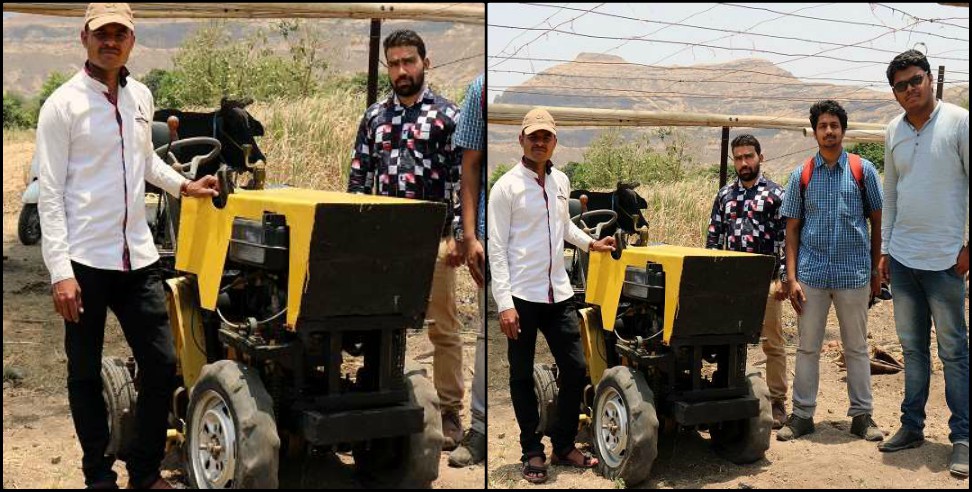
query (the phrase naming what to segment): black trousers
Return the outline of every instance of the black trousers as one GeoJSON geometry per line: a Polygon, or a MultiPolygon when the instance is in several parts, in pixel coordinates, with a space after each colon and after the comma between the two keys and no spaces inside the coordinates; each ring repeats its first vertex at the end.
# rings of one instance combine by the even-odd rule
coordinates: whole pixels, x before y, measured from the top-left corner
{"type": "Polygon", "coordinates": [[[136,486],[149,485],[159,477],[159,468],[164,455],[168,413],[175,381],[176,359],[160,273],[157,263],[143,269],[126,272],[95,269],[73,262],[75,277],[80,286],[84,311],[78,323],[65,322],[65,348],[68,364],[68,390],[70,406],[76,430],[83,452],[82,464],[86,485],[118,479],[112,468],[116,456],[105,456],[109,438],[107,410],[102,396],[101,365],[107,309],[111,309],[117,318],[138,365],[140,388],[136,405],[136,434],[131,455],[126,457],[130,482],[136,486]]]}
{"type": "Polygon", "coordinates": [[[510,368],[510,391],[515,414],[520,430],[520,440],[523,462],[534,456],[544,455],[543,435],[538,432],[539,418],[537,397],[534,391],[533,369],[538,331],[543,333],[559,369],[558,419],[555,423],[551,438],[554,453],[561,456],[574,448],[579,419],[580,404],[586,380],[586,364],[581,343],[577,317],[572,300],[554,304],[543,304],[533,303],[514,298],[514,305],[518,313],[521,331],[518,340],[508,340],[508,357],[510,368]]]}

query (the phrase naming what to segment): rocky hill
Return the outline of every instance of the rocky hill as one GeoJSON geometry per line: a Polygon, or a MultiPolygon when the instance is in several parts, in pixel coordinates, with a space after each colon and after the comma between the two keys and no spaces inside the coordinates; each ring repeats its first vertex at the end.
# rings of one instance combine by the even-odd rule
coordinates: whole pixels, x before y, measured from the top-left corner
{"type": "MultiPolygon", "coordinates": [[[[840,101],[853,121],[880,123],[887,122],[901,111],[886,84],[869,87],[853,87],[801,80],[785,70],[761,59],[750,58],[719,64],[655,68],[632,64],[617,56],[583,53],[571,62],[559,64],[546,70],[496,98],[496,103],[636,110],[771,116],[807,118],[809,127],[809,108],[816,100],[833,99],[840,101]]],[[[814,146],[813,139],[792,131],[744,129],[732,129],[731,135],[746,132],[755,134],[762,142],[765,158],[770,159],[814,146]]],[[[689,138],[696,162],[707,164],[718,163],[721,129],[715,128],[685,127],[680,130],[689,138]]],[[[490,125],[490,166],[517,159],[520,153],[516,143],[517,127],[490,125]]],[[[602,130],[595,129],[564,129],[559,135],[560,146],[558,162],[581,159],[584,150],[602,130]]],[[[968,86],[946,85],[946,100],[957,103],[968,99],[968,86]]],[[[796,157],[768,163],[771,169],[778,165],[791,168],[796,157]]],[[[640,129],[626,129],[624,133],[634,139],[645,130],[640,129]]],[[[872,80],[883,80],[884,67],[876,67],[872,80]]]]}
{"type": "MultiPolygon", "coordinates": [[[[35,93],[51,71],[74,72],[84,63],[84,52],[80,42],[81,19],[22,14],[5,15],[3,22],[3,90],[29,94],[35,93]]],[[[424,37],[433,66],[468,57],[474,57],[451,65],[441,71],[433,70],[428,77],[433,83],[462,88],[483,70],[484,56],[476,56],[485,52],[484,26],[441,22],[388,21],[381,26],[384,35],[401,28],[413,29],[424,37]]],[[[213,21],[145,19],[137,22],[137,45],[131,59],[130,68],[137,77],[153,68],[171,68],[171,61],[181,44],[191,33],[213,21]]],[[[369,22],[365,20],[311,19],[303,22],[313,25],[322,38],[331,73],[342,74],[367,71],[369,22]]],[[[272,26],[274,21],[225,20],[227,29],[236,37],[243,38],[258,28],[272,26]]]]}

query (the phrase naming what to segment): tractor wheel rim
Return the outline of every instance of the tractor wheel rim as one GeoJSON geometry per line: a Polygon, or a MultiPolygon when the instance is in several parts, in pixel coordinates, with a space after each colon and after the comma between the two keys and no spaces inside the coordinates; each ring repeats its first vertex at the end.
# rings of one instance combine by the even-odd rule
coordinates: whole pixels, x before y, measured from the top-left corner
{"type": "Polygon", "coordinates": [[[224,488],[232,482],[235,474],[236,448],[236,432],[234,423],[227,404],[219,394],[209,389],[203,395],[200,402],[195,408],[192,418],[192,433],[189,445],[195,479],[200,488],[224,488]]]}
{"type": "Polygon", "coordinates": [[[595,430],[598,447],[601,452],[601,457],[607,466],[611,468],[618,468],[625,458],[628,438],[628,414],[625,402],[620,394],[616,389],[608,387],[597,406],[595,430]]]}

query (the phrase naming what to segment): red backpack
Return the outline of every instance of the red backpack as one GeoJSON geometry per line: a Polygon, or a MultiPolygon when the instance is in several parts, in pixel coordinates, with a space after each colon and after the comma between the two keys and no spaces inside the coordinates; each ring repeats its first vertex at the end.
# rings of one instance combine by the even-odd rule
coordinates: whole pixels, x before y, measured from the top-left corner
{"type": "MultiPolygon", "coordinates": [[[[862,158],[856,154],[848,153],[848,164],[855,181],[860,192],[865,218],[869,217],[870,214],[865,185],[862,158]]],[[[811,180],[815,166],[815,157],[810,157],[805,162],[802,168],[800,184],[801,196],[801,207],[805,209],[805,194],[811,180]]]]}

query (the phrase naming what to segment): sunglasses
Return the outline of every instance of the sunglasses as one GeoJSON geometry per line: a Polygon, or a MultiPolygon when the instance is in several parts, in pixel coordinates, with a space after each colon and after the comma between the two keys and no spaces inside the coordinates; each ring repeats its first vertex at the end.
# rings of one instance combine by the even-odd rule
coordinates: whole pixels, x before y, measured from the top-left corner
{"type": "Polygon", "coordinates": [[[906,80],[893,84],[893,90],[898,93],[902,93],[906,91],[909,85],[912,87],[916,87],[920,86],[923,82],[925,77],[926,76],[922,74],[918,74],[910,79],[906,80]]]}

